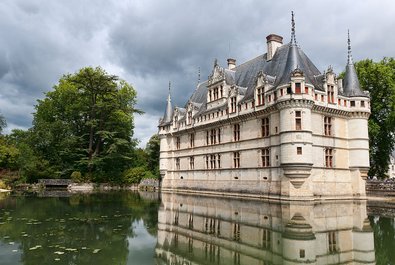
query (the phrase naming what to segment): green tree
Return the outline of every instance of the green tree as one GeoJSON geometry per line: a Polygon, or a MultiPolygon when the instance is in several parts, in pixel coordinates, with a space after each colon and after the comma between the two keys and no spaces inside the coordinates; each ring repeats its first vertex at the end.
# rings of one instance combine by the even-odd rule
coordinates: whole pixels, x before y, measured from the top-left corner
{"type": "Polygon", "coordinates": [[[383,179],[386,176],[389,164],[389,156],[393,149],[395,142],[395,62],[394,58],[385,58],[377,63],[369,59],[363,60],[356,63],[356,68],[361,86],[370,92],[371,102],[371,113],[369,121],[370,155],[371,167],[369,173],[370,176],[376,176],[383,179]]]}
{"type": "Polygon", "coordinates": [[[159,136],[158,134],[154,134],[149,140],[146,146],[148,168],[155,176],[159,177],[159,166],[160,146],[160,141],[159,136]]]}
{"type": "Polygon", "coordinates": [[[86,67],[73,74],[64,75],[54,87],[53,91],[48,92],[43,100],[39,100],[34,116],[32,132],[32,143],[37,154],[51,165],[55,176],[68,177],[75,171],[79,171],[98,181],[116,181],[122,172],[129,167],[136,142],[132,137],[134,128],[133,115],[141,112],[135,109],[136,99],[136,92],[132,86],[115,76],[108,73],[99,67],[95,68],[86,67]]]}
{"type": "Polygon", "coordinates": [[[6,121],[3,115],[1,113],[0,115],[0,134],[1,136],[2,132],[7,125],[6,121]]]}

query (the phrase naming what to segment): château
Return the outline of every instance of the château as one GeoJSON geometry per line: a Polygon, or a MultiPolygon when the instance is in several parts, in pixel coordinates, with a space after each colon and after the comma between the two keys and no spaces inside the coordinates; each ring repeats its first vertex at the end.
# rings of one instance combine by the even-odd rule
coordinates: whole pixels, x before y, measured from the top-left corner
{"type": "Polygon", "coordinates": [[[227,60],[227,67],[221,67],[216,59],[212,70],[207,80],[198,84],[185,106],[173,108],[169,91],[165,113],[159,124],[160,148],[160,166],[162,190],[167,190],[213,194],[225,194],[276,199],[301,200],[365,198],[365,182],[369,166],[368,118],[370,114],[370,101],[369,94],[361,89],[351,55],[350,37],[348,34],[348,58],[343,79],[336,75],[331,67],[321,73],[296,42],[294,18],[292,14],[291,40],[284,44],[281,36],[274,34],[267,35],[267,52],[237,66],[236,60],[231,58],[227,60]]]}

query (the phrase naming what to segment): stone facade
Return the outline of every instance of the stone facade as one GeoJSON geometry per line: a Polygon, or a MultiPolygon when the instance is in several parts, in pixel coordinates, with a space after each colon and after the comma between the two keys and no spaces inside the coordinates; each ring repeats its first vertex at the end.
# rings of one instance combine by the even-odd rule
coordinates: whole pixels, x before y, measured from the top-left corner
{"type": "Polygon", "coordinates": [[[367,217],[365,201],[347,201],[332,203],[298,203],[292,202],[282,203],[264,202],[257,200],[242,200],[162,193],[162,201],[158,215],[158,240],[156,248],[156,258],[166,264],[246,264],[251,265],[274,264],[375,264],[374,238],[370,223],[367,217]]]}
{"type": "Polygon", "coordinates": [[[238,66],[234,59],[229,59],[227,68],[221,67],[216,60],[212,72],[207,81],[198,84],[184,108],[172,108],[170,92],[165,114],[159,124],[160,146],[160,168],[162,179],[162,189],[204,193],[230,193],[238,195],[293,200],[305,200],[349,198],[365,198],[365,181],[369,167],[368,119],[370,112],[369,95],[361,91],[352,60],[350,42],[348,58],[344,80],[338,78],[330,66],[323,74],[317,69],[295,41],[295,32],[293,27],[291,43],[283,45],[281,36],[272,34],[267,37],[268,52],[238,66]]]}

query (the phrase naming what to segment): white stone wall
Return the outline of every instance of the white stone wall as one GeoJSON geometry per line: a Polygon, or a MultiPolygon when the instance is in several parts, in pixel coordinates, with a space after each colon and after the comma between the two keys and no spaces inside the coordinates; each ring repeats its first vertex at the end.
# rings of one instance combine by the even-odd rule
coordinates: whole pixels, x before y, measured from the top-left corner
{"type": "Polygon", "coordinates": [[[236,95],[239,102],[243,96],[223,82],[224,98],[211,103],[205,114],[195,117],[192,125],[180,125],[168,127],[160,127],[161,145],[160,167],[163,180],[162,189],[179,189],[194,192],[226,192],[242,195],[278,198],[312,200],[317,199],[365,197],[364,182],[369,165],[369,145],[367,121],[370,111],[368,98],[347,98],[338,95],[333,73],[327,73],[327,84],[335,86],[334,103],[328,103],[326,92],[314,90],[312,86],[304,82],[304,77],[293,77],[291,84],[292,94],[286,94],[286,86],[266,91],[265,105],[255,106],[250,102],[243,102],[235,113],[228,113],[224,110],[216,110],[210,111],[210,107],[218,107],[222,103],[230,100],[228,96],[236,95]],[[206,145],[206,133],[212,129],[220,129],[221,143],[206,145]],[[261,125],[263,117],[268,117],[270,121],[270,135],[262,138],[261,125]],[[270,167],[262,167],[262,148],[270,148],[270,167]],[[206,164],[206,156],[220,155],[221,169],[216,160],[216,168],[211,168],[210,156],[208,168],[206,164]],[[324,135],[324,117],[331,117],[331,135],[324,135]],[[332,149],[332,168],[327,167],[325,154],[326,147],[332,149]],[[301,130],[296,130],[295,117],[296,111],[300,111],[302,121],[301,130]],[[234,124],[240,124],[240,140],[234,141],[234,124]],[[234,152],[240,152],[240,168],[234,168],[234,152]],[[294,82],[301,82],[302,94],[295,94],[294,82]],[[190,146],[190,133],[195,134],[194,147],[190,146]],[[194,158],[193,169],[190,165],[190,157],[194,158]],[[180,138],[180,148],[176,146],[177,138],[180,138]],[[302,154],[297,154],[298,147],[302,148],[302,154]],[[176,158],[180,161],[178,170],[176,166],[176,158]],[[355,102],[355,107],[350,105],[351,100],[355,102]],[[365,101],[365,106],[361,106],[361,101],[365,101]],[[283,96],[279,94],[283,89],[283,96]],[[267,101],[270,95],[271,101],[267,101]]]}

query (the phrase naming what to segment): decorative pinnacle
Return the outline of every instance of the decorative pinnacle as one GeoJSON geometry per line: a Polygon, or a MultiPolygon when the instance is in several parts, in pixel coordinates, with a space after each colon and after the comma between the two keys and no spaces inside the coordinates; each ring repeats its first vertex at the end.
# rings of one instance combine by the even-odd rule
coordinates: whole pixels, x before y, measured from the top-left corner
{"type": "Polygon", "coordinates": [[[200,71],[200,67],[198,67],[198,85],[200,82],[201,75],[200,71]]]}
{"type": "Polygon", "coordinates": [[[295,27],[294,13],[295,12],[291,11],[292,20],[291,21],[291,44],[292,44],[296,45],[297,43],[296,42],[295,27]]]}
{"type": "Polygon", "coordinates": [[[168,96],[168,101],[172,100],[171,99],[171,94],[170,96],[171,88],[171,81],[169,81],[169,86],[168,91],[169,89],[168,96]]]}
{"type": "Polygon", "coordinates": [[[351,51],[351,47],[350,34],[348,29],[348,64],[353,64],[352,56],[351,51]]]}

